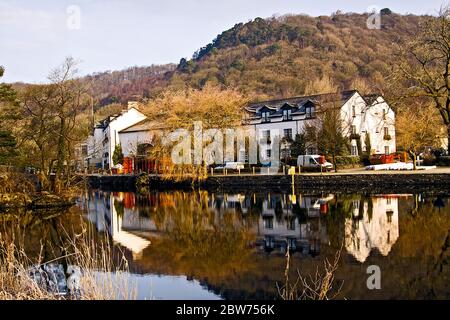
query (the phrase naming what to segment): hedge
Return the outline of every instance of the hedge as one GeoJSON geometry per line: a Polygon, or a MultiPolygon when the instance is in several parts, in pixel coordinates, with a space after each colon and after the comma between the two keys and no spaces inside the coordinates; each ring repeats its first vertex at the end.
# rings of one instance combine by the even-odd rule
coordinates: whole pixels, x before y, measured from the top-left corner
{"type": "Polygon", "coordinates": [[[450,166],[450,156],[441,156],[436,159],[436,165],[439,166],[450,166]]]}
{"type": "MultiPolygon", "coordinates": [[[[336,156],[335,159],[338,168],[350,168],[359,167],[363,164],[362,163],[361,157],[357,156],[336,156]]],[[[333,162],[331,156],[328,160],[328,161],[333,162]]]]}

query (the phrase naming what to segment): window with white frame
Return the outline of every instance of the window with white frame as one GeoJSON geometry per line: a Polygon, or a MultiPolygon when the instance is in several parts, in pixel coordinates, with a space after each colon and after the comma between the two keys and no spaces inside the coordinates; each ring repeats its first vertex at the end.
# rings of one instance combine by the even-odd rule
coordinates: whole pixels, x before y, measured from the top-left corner
{"type": "Polygon", "coordinates": [[[309,106],[305,108],[306,114],[306,118],[311,118],[315,117],[315,107],[313,106],[309,106]]]}
{"type": "Polygon", "coordinates": [[[356,156],[358,155],[358,151],[357,146],[352,146],[351,149],[351,154],[352,156],[356,156]]]}
{"type": "Polygon", "coordinates": [[[292,129],[290,128],[282,130],[284,131],[284,137],[288,139],[292,139],[292,129]]]}
{"type": "Polygon", "coordinates": [[[263,133],[263,139],[264,139],[266,143],[271,143],[271,134],[270,130],[264,130],[263,133]]]}
{"type": "Polygon", "coordinates": [[[273,217],[265,217],[264,220],[264,228],[267,229],[273,229],[273,217]]]}
{"type": "Polygon", "coordinates": [[[313,155],[317,153],[316,147],[312,146],[308,146],[310,147],[307,147],[306,151],[307,155],[313,155]]]}
{"type": "Polygon", "coordinates": [[[262,122],[270,122],[270,113],[269,111],[266,111],[262,112],[262,122]]]}
{"type": "Polygon", "coordinates": [[[290,109],[283,109],[283,121],[293,120],[292,119],[292,110],[290,109]]]}

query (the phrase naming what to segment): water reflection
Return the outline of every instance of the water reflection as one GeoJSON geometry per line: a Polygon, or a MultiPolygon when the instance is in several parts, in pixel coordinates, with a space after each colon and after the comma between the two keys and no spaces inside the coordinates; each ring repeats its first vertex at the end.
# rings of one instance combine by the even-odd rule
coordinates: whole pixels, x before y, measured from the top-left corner
{"type": "Polygon", "coordinates": [[[150,231],[156,229],[151,219],[140,216],[139,211],[136,210],[136,198],[134,194],[128,193],[119,193],[115,195],[108,193],[98,192],[94,192],[89,194],[86,205],[88,209],[87,214],[87,219],[94,224],[99,232],[108,231],[113,241],[125,247],[133,253],[133,259],[140,259],[143,250],[151,244],[149,240],[134,234],[131,232],[150,231]]]}
{"type": "Polygon", "coordinates": [[[370,254],[371,250],[376,249],[384,256],[388,255],[392,247],[398,239],[399,235],[398,206],[398,196],[380,196],[378,197],[372,197],[366,200],[356,200],[352,201],[351,217],[348,217],[345,222],[345,247],[348,253],[352,255],[360,262],[364,262],[370,254]]]}
{"type": "MultiPolygon", "coordinates": [[[[254,244],[269,254],[272,252],[285,253],[288,247],[294,253],[313,256],[320,255],[321,244],[326,244],[330,241],[324,219],[331,211],[330,206],[341,205],[346,214],[344,224],[345,248],[358,262],[364,262],[375,248],[384,256],[388,255],[399,236],[398,201],[399,195],[384,195],[337,200],[333,194],[317,196],[298,196],[293,203],[291,194],[209,194],[205,192],[188,194],[182,192],[164,193],[151,193],[144,195],[120,192],[114,193],[95,191],[88,194],[86,199],[87,219],[96,225],[98,232],[108,231],[113,241],[132,251],[134,260],[141,260],[143,251],[151,244],[151,237],[163,233],[188,241],[203,231],[214,231],[214,237],[219,236],[218,232],[227,225],[226,215],[233,214],[232,226],[255,236],[254,244]]],[[[405,199],[409,195],[400,195],[405,199]]]]}
{"type": "Polygon", "coordinates": [[[108,232],[113,241],[130,251],[132,260],[131,266],[135,273],[170,276],[185,276],[189,280],[195,279],[208,291],[227,299],[270,299],[277,297],[276,282],[282,280],[285,262],[284,253],[290,248],[294,274],[299,268],[306,274],[315,272],[316,267],[326,258],[331,258],[343,243],[344,250],[338,277],[347,284],[341,298],[393,298],[418,297],[428,295],[448,297],[450,290],[446,281],[448,269],[432,275],[437,279],[431,286],[432,293],[424,293],[423,274],[432,274],[430,270],[437,264],[445,265],[448,254],[442,253],[443,243],[450,228],[450,213],[448,209],[448,197],[434,198],[406,194],[388,195],[299,194],[295,195],[279,193],[209,193],[205,191],[185,192],[178,191],[141,194],[113,192],[90,191],[84,196],[81,204],[86,210],[86,217],[102,232],[108,232]],[[384,274],[382,291],[376,292],[368,290],[366,286],[367,274],[365,269],[357,266],[363,264],[376,264],[389,270],[389,274],[384,274]],[[404,288],[397,285],[398,281],[410,284],[404,288]]]}

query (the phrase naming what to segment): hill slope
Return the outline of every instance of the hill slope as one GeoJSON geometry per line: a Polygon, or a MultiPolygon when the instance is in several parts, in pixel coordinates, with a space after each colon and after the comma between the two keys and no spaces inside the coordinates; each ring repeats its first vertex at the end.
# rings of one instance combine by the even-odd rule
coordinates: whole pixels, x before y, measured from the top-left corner
{"type": "Polygon", "coordinates": [[[95,104],[99,107],[113,103],[120,103],[124,104],[127,100],[138,98],[138,99],[151,97],[152,89],[156,87],[161,87],[165,85],[167,78],[171,72],[175,69],[176,65],[172,64],[166,65],[153,65],[146,67],[132,67],[124,70],[111,72],[109,71],[97,73],[83,77],[83,81],[88,82],[91,86],[95,104]]]}
{"type": "Polygon", "coordinates": [[[354,88],[364,91],[385,91],[385,78],[390,72],[393,55],[400,40],[417,31],[418,25],[422,17],[411,15],[404,16],[395,14],[385,10],[381,18],[381,30],[370,30],[366,25],[368,14],[336,14],[332,16],[311,17],[303,15],[293,15],[267,19],[258,18],[245,24],[240,23],[219,35],[214,41],[196,52],[191,60],[182,59],[175,72],[171,75],[170,86],[176,88],[184,86],[201,87],[209,82],[238,88],[247,94],[265,97],[282,97],[324,91],[337,87],[344,90],[354,88]]]}

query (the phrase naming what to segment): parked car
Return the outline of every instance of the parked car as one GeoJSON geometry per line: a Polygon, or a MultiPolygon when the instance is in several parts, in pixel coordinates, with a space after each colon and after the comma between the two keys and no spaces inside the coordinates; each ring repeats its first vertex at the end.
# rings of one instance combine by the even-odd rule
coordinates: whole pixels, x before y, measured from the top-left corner
{"type": "Polygon", "coordinates": [[[240,170],[244,169],[244,164],[241,162],[226,162],[224,166],[219,166],[215,167],[215,170],[221,170],[225,169],[230,170],[240,170]]]}
{"type": "Polygon", "coordinates": [[[325,160],[325,157],[320,155],[299,155],[297,159],[297,165],[303,169],[319,169],[319,171],[322,166],[322,170],[330,170],[333,168],[333,164],[325,160]]]}

